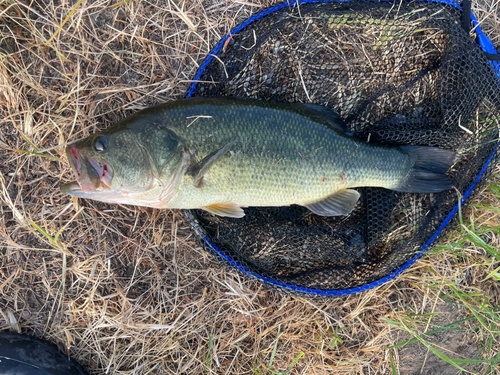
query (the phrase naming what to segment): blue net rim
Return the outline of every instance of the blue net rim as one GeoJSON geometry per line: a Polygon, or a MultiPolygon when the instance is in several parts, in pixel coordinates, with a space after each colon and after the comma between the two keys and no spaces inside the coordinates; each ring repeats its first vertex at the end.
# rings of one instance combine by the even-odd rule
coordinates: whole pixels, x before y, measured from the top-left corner
{"type": "MultiPolygon", "coordinates": [[[[203,239],[205,245],[222,260],[242,273],[267,285],[290,292],[312,296],[322,296],[329,297],[355,294],[369,290],[381,285],[401,274],[420,258],[453,219],[459,210],[465,203],[489,167],[497,152],[499,142],[472,184],[450,213],[443,221],[438,229],[422,247],[420,251],[411,259],[397,270],[382,278],[373,282],[354,288],[334,290],[308,288],[282,282],[253,272],[217,247],[206,235],[203,239]]],[[[286,8],[290,8],[297,5],[338,2],[346,2],[350,0],[295,0],[288,2],[279,3],[255,14],[237,26],[212,49],[197,71],[186,97],[192,96],[200,79],[206,68],[220,51],[230,37],[254,22],[270,14],[286,8]]],[[[471,19],[476,35],[476,41],[484,52],[494,55],[499,55],[490,39],[483,33],[475,16],[471,12],[471,19]]],[[[447,0],[417,0],[423,2],[446,4],[462,11],[462,5],[458,2],[447,0]]],[[[500,78],[500,63],[498,59],[489,61],[492,67],[500,78]]],[[[379,0],[383,2],[393,2],[396,0],[379,0]]]]}

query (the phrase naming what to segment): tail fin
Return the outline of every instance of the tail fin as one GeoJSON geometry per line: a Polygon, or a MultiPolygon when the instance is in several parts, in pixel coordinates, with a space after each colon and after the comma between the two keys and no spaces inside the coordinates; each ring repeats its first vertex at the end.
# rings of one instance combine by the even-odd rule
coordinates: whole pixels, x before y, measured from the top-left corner
{"type": "Polygon", "coordinates": [[[401,185],[393,190],[402,192],[421,193],[435,193],[453,188],[452,182],[446,174],[447,170],[460,158],[456,152],[435,147],[419,146],[402,146],[401,150],[410,156],[413,161],[413,165],[407,176],[401,185]]]}

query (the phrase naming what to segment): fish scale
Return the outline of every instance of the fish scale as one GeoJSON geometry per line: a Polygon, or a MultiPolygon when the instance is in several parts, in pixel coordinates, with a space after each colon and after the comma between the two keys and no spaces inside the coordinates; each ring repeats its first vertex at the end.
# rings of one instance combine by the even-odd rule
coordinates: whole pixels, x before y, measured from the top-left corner
{"type": "Polygon", "coordinates": [[[207,173],[205,185],[200,189],[192,185],[191,181],[185,180],[178,192],[167,205],[173,208],[185,208],[186,202],[190,202],[191,208],[204,206],[215,200],[223,202],[237,202],[243,206],[278,206],[316,201],[342,188],[368,185],[390,187],[397,186],[405,171],[400,165],[407,163],[408,157],[398,150],[368,145],[339,132],[328,125],[328,119],[311,119],[307,111],[290,111],[288,107],[268,105],[262,107],[261,102],[244,102],[227,100],[227,106],[222,106],[216,101],[204,100],[189,104],[189,110],[182,106],[172,108],[165,112],[164,123],[186,142],[187,148],[195,150],[196,158],[200,159],[230,143],[234,143],[233,153],[221,158],[207,173]],[[367,173],[375,164],[380,170],[376,173],[367,173]],[[199,119],[188,127],[193,117],[199,119]]]}

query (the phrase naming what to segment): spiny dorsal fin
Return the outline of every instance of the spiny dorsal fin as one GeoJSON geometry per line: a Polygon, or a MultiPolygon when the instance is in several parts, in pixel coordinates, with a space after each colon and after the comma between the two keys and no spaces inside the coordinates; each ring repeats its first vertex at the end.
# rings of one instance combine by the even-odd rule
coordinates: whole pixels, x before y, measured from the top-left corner
{"type": "Polygon", "coordinates": [[[349,135],[353,135],[352,131],[350,131],[342,118],[339,113],[329,108],[324,106],[311,103],[296,103],[293,105],[305,108],[308,112],[327,120],[327,124],[332,128],[336,129],[338,131],[345,133],[349,135]]]}
{"type": "Polygon", "coordinates": [[[360,196],[360,195],[356,190],[348,189],[343,189],[330,196],[324,199],[317,202],[310,204],[302,205],[307,208],[314,213],[320,216],[333,216],[346,215],[350,214],[353,210],[360,196]]]}
{"type": "Polygon", "coordinates": [[[194,185],[202,187],[200,186],[204,185],[201,183],[204,175],[214,164],[228,152],[229,152],[231,147],[235,143],[230,143],[220,149],[215,151],[211,153],[195,164],[188,169],[187,173],[194,178],[194,185]]]}
{"type": "Polygon", "coordinates": [[[243,209],[237,205],[233,203],[217,203],[219,204],[214,204],[202,207],[200,208],[215,215],[226,217],[237,218],[242,218],[245,214],[243,209]]]}

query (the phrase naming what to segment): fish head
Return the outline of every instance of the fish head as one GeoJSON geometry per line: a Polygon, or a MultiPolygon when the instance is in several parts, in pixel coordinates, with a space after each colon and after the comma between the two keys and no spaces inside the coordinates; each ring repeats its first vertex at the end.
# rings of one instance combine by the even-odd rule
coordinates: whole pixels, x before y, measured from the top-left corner
{"type": "Polygon", "coordinates": [[[180,172],[179,164],[183,162],[183,143],[172,131],[161,126],[150,124],[143,124],[139,126],[118,126],[92,136],[67,146],[66,155],[76,180],[77,181],[61,186],[61,192],[76,197],[92,199],[109,203],[132,204],[146,206],[157,206],[159,198],[165,188],[180,172]]]}

